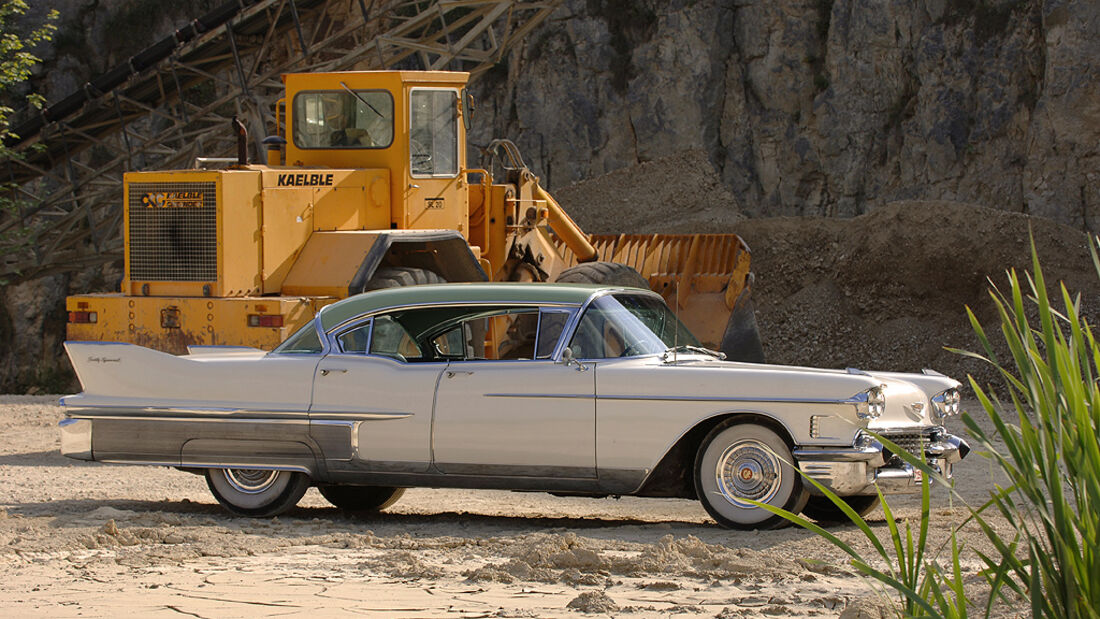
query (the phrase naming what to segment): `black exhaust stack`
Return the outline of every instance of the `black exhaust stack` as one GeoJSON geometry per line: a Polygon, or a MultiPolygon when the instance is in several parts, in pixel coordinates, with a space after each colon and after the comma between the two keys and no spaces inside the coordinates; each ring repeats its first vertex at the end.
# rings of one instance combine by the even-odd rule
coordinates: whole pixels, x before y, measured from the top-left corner
{"type": "Polygon", "coordinates": [[[237,116],[233,116],[231,121],[234,130],[237,136],[238,156],[238,164],[242,166],[248,165],[247,139],[248,135],[246,127],[240,121],[237,116]]]}

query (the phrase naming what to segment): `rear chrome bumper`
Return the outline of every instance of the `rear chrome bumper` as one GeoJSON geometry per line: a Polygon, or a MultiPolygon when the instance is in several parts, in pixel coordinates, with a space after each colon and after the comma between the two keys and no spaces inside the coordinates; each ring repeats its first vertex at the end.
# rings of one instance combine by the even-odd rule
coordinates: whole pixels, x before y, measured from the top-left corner
{"type": "Polygon", "coordinates": [[[92,421],[88,419],[79,419],[67,418],[59,422],[61,441],[61,452],[64,456],[75,459],[88,461],[93,460],[92,443],[92,421]]]}
{"type": "MultiPolygon", "coordinates": [[[[865,435],[858,438],[855,446],[842,448],[819,448],[807,447],[794,450],[793,454],[802,472],[824,485],[840,496],[874,494],[876,484],[883,494],[895,494],[920,492],[923,472],[893,456],[879,441],[865,435]]],[[[923,454],[925,462],[944,477],[951,479],[953,464],[965,458],[970,449],[965,440],[938,429],[930,434],[923,454]]],[[[810,487],[810,493],[820,495],[820,491],[815,487],[810,487]]]]}

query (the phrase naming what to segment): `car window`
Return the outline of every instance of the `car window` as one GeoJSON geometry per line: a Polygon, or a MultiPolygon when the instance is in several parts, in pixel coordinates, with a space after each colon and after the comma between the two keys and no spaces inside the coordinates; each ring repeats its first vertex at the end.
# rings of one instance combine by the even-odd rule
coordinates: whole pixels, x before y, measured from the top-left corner
{"type": "Polygon", "coordinates": [[[472,339],[467,332],[469,325],[459,325],[433,338],[432,343],[437,357],[460,360],[473,355],[472,351],[466,350],[473,345],[472,339]]]}
{"type": "Polygon", "coordinates": [[[573,312],[569,310],[544,310],[540,312],[535,359],[547,359],[551,357],[561,336],[565,326],[573,312]]]}
{"type": "Polygon", "coordinates": [[[598,297],[590,305],[579,323],[570,343],[574,356],[580,359],[596,359],[625,357],[657,353],[677,345],[698,345],[696,338],[683,326],[662,301],[649,296],[623,294],[598,297]]]}
{"type": "Polygon", "coordinates": [[[375,318],[371,334],[370,353],[397,359],[401,361],[418,360],[422,357],[421,352],[414,339],[394,316],[384,315],[375,318]]]}
{"type": "Polygon", "coordinates": [[[285,341],[273,351],[274,353],[289,354],[315,354],[320,353],[323,349],[321,341],[317,334],[316,327],[312,320],[285,341]]]}
{"type": "Polygon", "coordinates": [[[367,322],[351,329],[338,336],[337,340],[341,351],[345,353],[354,354],[366,354],[368,347],[372,321],[367,322]]]}

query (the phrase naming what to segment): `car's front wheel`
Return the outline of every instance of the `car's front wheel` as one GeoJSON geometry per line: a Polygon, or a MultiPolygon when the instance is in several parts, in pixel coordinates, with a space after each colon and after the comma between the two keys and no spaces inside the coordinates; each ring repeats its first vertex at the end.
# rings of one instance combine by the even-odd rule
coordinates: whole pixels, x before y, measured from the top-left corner
{"type": "Polygon", "coordinates": [[[405,492],[404,488],[368,486],[329,485],[331,486],[319,486],[319,490],[323,497],[336,507],[349,512],[366,513],[381,511],[394,504],[405,492]]]}
{"type": "Polygon", "coordinates": [[[267,517],[277,515],[296,505],[310,486],[310,478],[301,472],[255,469],[228,469],[207,469],[206,474],[207,483],[212,493],[221,505],[234,514],[251,517],[267,517]]]}
{"type": "Polygon", "coordinates": [[[751,503],[749,499],[781,508],[796,514],[805,506],[808,496],[799,474],[792,466],[794,460],[788,443],[774,430],[763,425],[731,419],[718,425],[704,438],[697,453],[695,471],[695,483],[697,495],[707,512],[723,527],[741,529],[774,529],[788,523],[785,519],[751,503]]]}

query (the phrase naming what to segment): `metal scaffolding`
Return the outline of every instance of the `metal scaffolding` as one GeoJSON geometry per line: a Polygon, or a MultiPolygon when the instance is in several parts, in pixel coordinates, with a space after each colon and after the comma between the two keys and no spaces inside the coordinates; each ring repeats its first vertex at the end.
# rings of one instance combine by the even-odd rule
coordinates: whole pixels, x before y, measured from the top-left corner
{"type": "Polygon", "coordinates": [[[14,123],[16,156],[3,163],[4,180],[11,183],[15,212],[0,211],[0,280],[16,281],[99,265],[122,258],[122,173],[132,170],[189,168],[198,156],[220,157],[235,153],[236,137],[229,129],[232,115],[247,120],[254,156],[263,153],[258,142],[275,127],[275,103],[283,94],[281,73],[397,68],[466,70],[476,75],[496,65],[506,51],[558,7],[562,0],[234,0],[185,26],[59,102],[14,123]]]}

